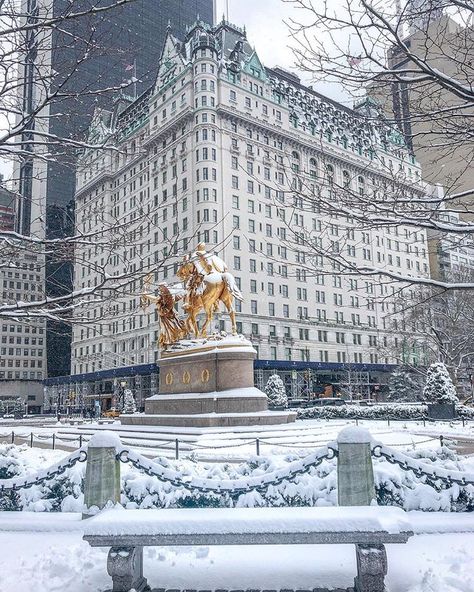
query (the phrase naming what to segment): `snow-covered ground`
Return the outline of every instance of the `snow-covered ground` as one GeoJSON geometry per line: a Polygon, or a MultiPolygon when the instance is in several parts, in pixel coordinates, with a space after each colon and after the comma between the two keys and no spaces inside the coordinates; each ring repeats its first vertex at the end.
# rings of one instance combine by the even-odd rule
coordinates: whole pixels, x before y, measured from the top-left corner
{"type": "MultiPolygon", "coordinates": [[[[144,573],[153,588],[212,590],[281,589],[345,588],[352,585],[355,572],[355,553],[352,545],[340,546],[307,546],[146,548],[144,573]]],[[[83,523],[78,513],[0,512],[0,592],[63,592],[103,592],[111,587],[106,570],[106,549],[91,549],[82,539],[83,523]]],[[[426,512],[408,512],[415,534],[406,545],[387,545],[389,570],[387,581],[389,592],[474,592],[474,513],[426,512]]],[[[310,420],[280,427],[201,430],[171,429],[167,432],[150,433],[140,428],[123,432],[119,423],[114,425],[124,441],[134,444],[134,449],[149,443],[154,447],[161,441],[178,437],[183,444],[209,455],[216,461],[222,455],[235,459],[255,452],[255,438],[259,437],[262,455],[273,453],[273,464],[285,463],[284,454],[309,454],[311,450],[333,440],[343,427],[354,422],[310,420]]],[[[474,439],[472,425],[440,424],[423,426],[422,422],[386,423],[366,421],[358,424],[369,428],[374,438],[400,450],[432,448],[439,444],[439,433],[448,438],[474,439]]],[[[24,447],[19,454],[27,472],[46,467],[64,458],[65,451],[24,447]]],[[[71,438],[78,433],[77,426],[35,428],[45,439],[54,434],[71,438]]],[[[89,426],[81,432],[85,441],[88,434],[111,426],[89,426]]],[[[474,456],[463,459],[464,470],[474,471],[474,456]]],[[[17,426],[14,431],[27,437],[31,430],[29,426],[17,426]]],[[[386,463],[385,472],[398,478],[398,468],[386,463]]],[[[136,485],[141,487],[149,477],[139,476],[136,485]]],[[[413,496],[427,496],[426,491],[418,494],[415,487],[413,496]]],[[[153,454],[160,449],[144,449],[153,454]]],[[[75,448],[78,444],[70,441],[70,447],[75,448]]]]}
{"type": "MultiPolygon", "coordinates": [[[[145,549],[144,572],[151,586],[156,588],[209,590],[222,589],[312,589],[316,587],[345,588],[352,585],[356,571],[354,546],[309,545],[305,546],[257,546],[160,548],[154,547],[145,549]]],[[[110,579],[106,572],[106,549],[91,549],[82,539],[83,522],[78,514],[60,514],[0,513],[0,545],[2,557],[0,576],[0,592],[7,592],[100,592],[110,588],[110,579]]],[[[426,514],[408,513],[415,532],[428,534],[417,534],[405,545],[387,545],[389,571],[387,581],[389,592],[472,592],[474,588],[474,516],[433,513],[426,514]]]]}
{"type": "MultiPolygon", "coordinates": [[[[87,423],[77,426],[62,424],[43,426],[23,426],[20,421],[13,427],[0,427],[0,442],[10,442],[12,429],[15,433],[16,443],[30,443],[30,433],[34,433],[34,444],[46,448],[52,446],[52,436],[54,432],[56,445],[64,450],[77,448],[82,435],[82,443],[86,443],[93,433],[100,430],[113,430],[120,434],[123,444],[128,444],[142,452],[151,456],[158,454],[174,458],[177,439],[180,459],[191,455],[197,459],[232,460],[241,461],[256,453],[258,438],[260,455],[283,455],[297,450],[306,451],[332,441],[344,426],[354,424],[352,420],[320,420],[314,419],[276,426],[217,428],[197,428],[134,426],[121,426],[119,422],[108,424],[87,423]]],[[[388,445],[402,448],[436,445],[441,434],[446,438],[464,440],[465,453],[474,452],[474,422],[467,422],[464,427],[461,422],[440,422],[423,425],[423,421],[387,422],[366,420],[357,422],[362,426],[367,427],[375,438],[388,445]]]]}

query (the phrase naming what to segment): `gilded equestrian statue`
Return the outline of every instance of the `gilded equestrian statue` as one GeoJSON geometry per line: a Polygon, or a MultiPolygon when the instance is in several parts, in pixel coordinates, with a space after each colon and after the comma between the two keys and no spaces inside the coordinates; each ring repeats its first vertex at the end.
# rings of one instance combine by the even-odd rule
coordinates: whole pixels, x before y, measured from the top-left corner
{"type": "Polygon", "coordinates": [[[183,307],[188,316],[187,323],[188,329],[194,333],[195,337],[207,337],[207,329],[213,318],[213,314],[217,311],[220,302],[224,303],[231,319],[233,335],[237,334],[234,298],[243,301],[243,297],[232,274],[227,271],[227,266],[224,261],[217,256],[207,253],[205,245],[200,243],[194,253],[184,257],[182,263],[177,272],[177,276],[185,283],[186,293],[183,307]],[[205,310],[206,318],[200,331],[197,322],[197,316],[201,310],[205,310]]]}

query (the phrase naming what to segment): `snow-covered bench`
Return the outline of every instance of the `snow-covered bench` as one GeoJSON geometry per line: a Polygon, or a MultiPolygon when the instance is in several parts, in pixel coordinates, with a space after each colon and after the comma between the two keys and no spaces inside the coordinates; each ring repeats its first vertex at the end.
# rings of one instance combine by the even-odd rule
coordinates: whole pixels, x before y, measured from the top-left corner
{"type": "Polygon", "coordinates": [[[147,589],[147,581],[143,574],[143,546],[237,545],[354,544],[356,548],[357,572],[354,582],[355,592],[383,592],[387,565],[385,544],[404,543],[413,535],[412,528],[402,509],[389,507],[362,507],[286,508],[247,508],[135,510],[113,509],[106,510],[86,521],[84,538],[92,547],[110,547],[107,563],[107,570],[113,581],[113,592],[127,592],[131,589],[141,592],[147,589]]]}

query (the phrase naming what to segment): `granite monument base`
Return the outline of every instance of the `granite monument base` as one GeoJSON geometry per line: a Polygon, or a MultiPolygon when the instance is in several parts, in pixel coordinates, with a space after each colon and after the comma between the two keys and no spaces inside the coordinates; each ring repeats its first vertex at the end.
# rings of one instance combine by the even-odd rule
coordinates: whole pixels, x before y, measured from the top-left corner
{"type": "Polygon", "coordinates": [[[229,336],[218,339],[197,340],[181,343],[182,347],[166,353],[160,360],[159,394],[154,395],[145,401],[145,414],[121,415],[121,423],[125,425],[145,425],[191,427],[215,427],[226,426],[271,425],[293,422],[296,418],[296,413],[285,411],[268,411],[266,395],[254,386],[253,364],[256,354],[250,342],[241,336],[229,336]]]}

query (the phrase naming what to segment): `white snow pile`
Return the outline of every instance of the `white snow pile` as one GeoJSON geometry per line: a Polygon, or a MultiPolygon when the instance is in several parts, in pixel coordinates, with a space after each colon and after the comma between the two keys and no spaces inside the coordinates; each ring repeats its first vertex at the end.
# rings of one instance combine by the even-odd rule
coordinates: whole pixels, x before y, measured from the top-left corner
{"type": "Polygon", "coordinates": [[[88,447],[93,448],[113,448],[119,451],[122,449],[122,444],[120,438],[117,433],[113,432],[109,430],[99,431],[94,433],[90,439],[88,443],[88,447]]]}
{"type": "Polygon", "coordinates": [[[337,439],[338,443],[346,443],[350,444],[361,443],[372,443],[373,439],[370,433],[366,428],[354,426],[347,426],[340,431],[337,439]]]}
{"type": "MultiPolygon", "coordinates": [[[[269,486],[265,492],[250,491],[244,494],[230,491],[220,493],[204,492],[177,487],[141,472],[129,465],[122,464],[122,505],[128,509],[145,508],[226,507],[331,506],[337,505],[337,461],[325,459],[317,466],[311,467],[307,473],[297,476],[292,480],[269,486]]],[[[434,488],[426,476],[417,477],[410,471],[405,471],[381,458],[373,458],[377,498],[379,505],[393,505],[409,510],[438,511],[474,511],[474,487],[453,484],[449,486],[436,482],[434,488]]],[[[63,474],[45,483],[15,492],[0,492],[0,510],[53,511],[81,512],[83,503],[83,480],[85,472],[85,463],[78,463],[63,474]]],[[[295,453],[284,456],[254,456],[242,464],[196,462],[188,459],[179,461],[157,458],[153,462],[162,466],[165,472],[178,472],[184,481],[210,480],[223,482],[231,480],[254,480],[269,473],[286,471],[289,465],[303,459],[295,453]]],[[[38,468],[45,469],[51,464],[51,457],[45,458],[47,451],[40,451],[44,455],[38,459],[39,450],[32,456],[32,449],[8,445],[0,446],[0,479],[34,473],[38,468]]],[[[442,468],[452,471],[466,471],[470,468],[446,447],[434,449],[420,449],[404,453],[438,469],[442,468]]]]}
{"type": "Polygon", "coordinates": [[[84,525],[84,535],[89,536],[158,535],[183,535],[190,534],[211,536],[222,534],[265,534],[343,532],[377,532],[384,531],[390,533],[411,532],[413,528],[407,514],[399,508],[381,508],[377,506],[308,508],[295,507],[282,510],[278,508],[217,508],[210,512],[207,508],[150,510],[146,512],[138,510],[125,510],[118,505],[102,512],[84,525]]]}

